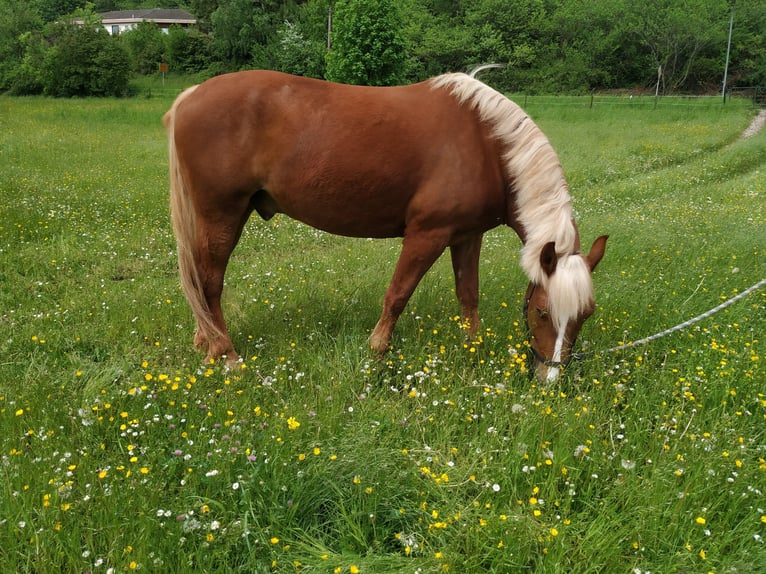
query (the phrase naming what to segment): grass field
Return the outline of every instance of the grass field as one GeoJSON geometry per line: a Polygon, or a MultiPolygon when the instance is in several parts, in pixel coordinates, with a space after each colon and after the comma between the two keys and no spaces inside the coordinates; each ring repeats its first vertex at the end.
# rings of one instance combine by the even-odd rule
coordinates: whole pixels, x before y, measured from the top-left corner
{"type": "MultiPolygon", "coordinates": [[[[487,233],[482,258],[481,337],[465,342],[447,258],[439,261],[417,290],[394,334],[394,352],[381,364],[365,348],[399,250],[399,240],[371,241],[331,237],[279,216],[270,222],[251,221],[228,269],[225,308],[235,343],[246,362],[235,372],[205,364],[191,346],[193,320],[179,287],[167,207],[166,145],[160,119],[171,100],[167,96],[126,101],[0,99],[0,572],[56,572],[502,573],[519,571],[575,573],[763,572],[766,561],[766,289],[684,331],[620,354],[595,354],[573,365],[555,386],[542,386],[527,379],[521,307],[526,281],[518,265],[519,240],[506,228],[487,233]]],[[[602,99],[591,109],[588,98],[559,101],[529,98],[527,108],[557,148],[569,179],[584,243],[610,233],[607,255],[595,274],[598,308],[580,338],[595,351],[650,335],[707,310],[766,277],[766,133],[738,140],[755,112],[744,102],[602,99]]]]}

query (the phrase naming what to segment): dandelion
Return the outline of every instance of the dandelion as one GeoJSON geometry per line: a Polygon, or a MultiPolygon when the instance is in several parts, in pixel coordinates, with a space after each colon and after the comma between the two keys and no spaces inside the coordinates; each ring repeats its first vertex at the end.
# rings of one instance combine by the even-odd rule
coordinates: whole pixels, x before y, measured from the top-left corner
{"type": "Polygon", "coordinates": [[[578,445],[575,449],[573,453],[575,458],[581,458],[590,452],[590,450],[587,446],[583,445],[578,445]]]}
{"type": "Polygon", "coordinates": [[[706,524],[706,520],[704,517],[698,516],[695,520],[696,523],[700,525],[704,525],[706,524]]]}

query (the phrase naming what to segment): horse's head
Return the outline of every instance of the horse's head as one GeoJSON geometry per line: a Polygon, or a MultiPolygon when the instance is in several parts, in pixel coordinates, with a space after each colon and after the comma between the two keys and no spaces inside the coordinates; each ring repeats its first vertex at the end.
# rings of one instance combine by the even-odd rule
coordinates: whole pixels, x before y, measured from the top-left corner
{"type": "Polygon", "coordinates": [[[540,254],[540,261],[545,280],[538,283],[530,282],[526,294],[524,306],[525,319],[529,330],[532,365],[531,371],[542,381],[556,381],[560,371],[572,358],[572,348],[585,320],[593,314],[595,303],[590,275],[604,255],[607,236],[602,236],[596,239],[587,255],[575,254],[558,256],[553,242],[546,244],[540,254]]]}

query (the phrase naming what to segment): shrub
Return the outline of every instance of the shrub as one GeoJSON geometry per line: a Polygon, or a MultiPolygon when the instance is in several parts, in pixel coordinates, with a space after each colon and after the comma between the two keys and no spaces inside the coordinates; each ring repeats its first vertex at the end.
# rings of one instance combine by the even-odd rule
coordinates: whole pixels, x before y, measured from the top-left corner
{"type": "Polygon", "coordinates": [[[43,75],[44,92],[48,95],[59,97],[88,96],[122,96],[126,94],[130,75],[130,57],[123,45],[113,38],[102,27],[96,28],[86,26],[64,25],[58,27],[59,34],[46,57],[43,75]]]}

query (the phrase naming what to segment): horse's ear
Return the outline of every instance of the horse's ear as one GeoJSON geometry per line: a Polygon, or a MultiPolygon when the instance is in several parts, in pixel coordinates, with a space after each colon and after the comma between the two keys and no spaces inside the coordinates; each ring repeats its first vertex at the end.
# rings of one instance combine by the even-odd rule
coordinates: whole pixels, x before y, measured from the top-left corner
{"type": "Polygon", "coordinates": [[[555,272],[557,264],[558,258],[556,251],[554,242],[548,242],[543,248],[540,255],[540,261],[541,267],[547,276],[551,276],[555,272]]]}
{"type": "Polygon", "coordinates": [[[589,253],[584,257],[592,273],[604,255],[606,243],[609,236],[608,235],[604,235],[597,238],[594,242],[589,253]]]}

